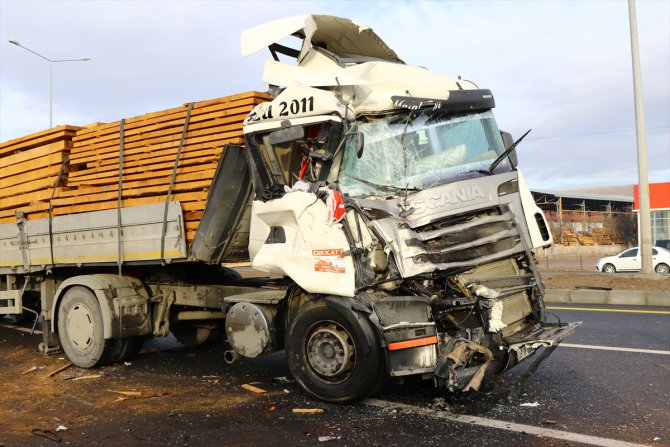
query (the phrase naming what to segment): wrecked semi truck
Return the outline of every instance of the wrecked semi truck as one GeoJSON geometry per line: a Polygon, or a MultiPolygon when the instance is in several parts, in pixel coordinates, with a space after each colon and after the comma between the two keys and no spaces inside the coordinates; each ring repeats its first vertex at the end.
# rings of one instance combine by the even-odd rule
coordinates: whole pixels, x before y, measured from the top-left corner
{"type": "Polygon", "coordinates": [[[224,356],[230,362],[284,349],[291,373],[306,392],[323,401],[346,402],[362,399],[378,390],[386,377],[422,376],[451,391],[478,389],[483,379],[509,369],[545,345],[547,354],[579,325],[546,322],[541,281],[535,265],[533,250],[553,243],[547,225],[517,167],[514,141],[496,126],[493,94],[468,81],[407,65],[370,29],[340,17],[312,15],[283,19],[248,30],[241,35],[244,56],[268,47],[274,59],[266,62],[263,81],[269,85],[271,100],[257,105],[244,121],[244,145],[227,145],[211,182],[206,206],[194,237],[187,245],[179,201],[62,216],[0,225],[0,270],[4,282],[0,297],[0,313],[20,313],[25,296],[40,295],[43,338],[39,351],[49,354],[62,348],[73,363],[85,368],[125,359],[138,350],[144,337],[173,334],[191,346],[225,336],[231,348],[224,356]],[[274,278],[245,279],[220,264],[239,260],[242,252],[256,271],[273,274],[274,278]],[[279,43],[291,35],[301,40],[298,49],[279,43]],[[281,62],[279,56],[295,59],[298,65],[281,62]]]}

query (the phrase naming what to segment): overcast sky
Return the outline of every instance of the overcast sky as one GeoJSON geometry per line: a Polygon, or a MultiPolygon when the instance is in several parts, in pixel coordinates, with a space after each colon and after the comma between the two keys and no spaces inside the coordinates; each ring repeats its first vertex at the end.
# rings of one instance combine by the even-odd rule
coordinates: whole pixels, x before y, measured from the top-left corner
{"type": "MultiPolygon", "coordinates": [[[[493,91],[497,105],[494,111],[500,127],[518,137],[529,128],[534,129],[518,148],[520,165],[532,189],[565,189],[593,185],[633,184],[638,180],[628,8],[626,0],[578,1],[298,1],[50,1],[0,0],[0,142],[49,127],[49,63],[7,41],[11,39],[52,59],[93,58],[88,62],[54,63],[54,124],[84,125],[93,122],[110,122],[195,101],[251,90],[266,90],[260,80],[264,61],[270,56],[268,51],[244,58],[239,53],[239,35],[242,30],[277,18],[310,13],[344,16],[370,26],[405,62],[452,75],[459,75],[493,91]]],[[[670,0],[640,0],[636,2],[641,57],[650,181],[670,181],[670,0]]]]}

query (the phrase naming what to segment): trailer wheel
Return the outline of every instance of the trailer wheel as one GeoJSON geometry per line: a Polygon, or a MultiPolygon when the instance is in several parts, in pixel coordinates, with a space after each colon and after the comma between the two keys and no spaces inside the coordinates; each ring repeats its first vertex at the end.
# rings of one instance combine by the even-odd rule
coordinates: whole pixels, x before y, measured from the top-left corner
{"type": "Polygon", "coordinates": [[[171,326],[170,330],[178,341],[187,346],[192,348],[207,344],[215,343],[221,339],[225,332],[224,328],[222,324],[209,324],[205,323],[199,324],[182,324],[171,326]]]}
{"type": "Polygon", "coordinates": [[[67,290],[61,301],[58,313],[58,329],[60,341],[63,349],[70,360],[77,366],[88,368],[108,362],[112,353],[113,341],[104,339],[104,327],[99,303],[93,292],[83,286],[76,286],[67,290]]]}
{"type": "Polygon", "coordinates": [[[353,314],[344,316],[338,309],[329,307],[321,300],[306,305],[298,314],[290,325],[286,342],[286,353],[289,367],[296,380],[305,391],[318,399],[329,402],[342,403],[361,400],[371,394],[380,384],[379,375],[384,373],[382,369],[382,355],[377,336],[371,324],[362,316],[353,314]]]}

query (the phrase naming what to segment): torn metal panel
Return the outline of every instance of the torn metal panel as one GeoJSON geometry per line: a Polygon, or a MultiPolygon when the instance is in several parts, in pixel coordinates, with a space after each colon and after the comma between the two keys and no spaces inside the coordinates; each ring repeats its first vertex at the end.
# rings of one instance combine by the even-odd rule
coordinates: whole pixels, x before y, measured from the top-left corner
{"type": "Polygon", "coordinates": [[[303,42],[298,61],[302,60],[307,52],[313,45],[324,47],[337,54],[352,54],[371,57],[392,62],[402,62],[394,51],[384,43],[380,37],[370,28],[349,19],[325,15],[302,15],[277,20],[256,26],[244,31],[241,36],[241,51],[243,56],[247,56],[265,48],[291,35],[298,35],[303,38],[303,42]]]}

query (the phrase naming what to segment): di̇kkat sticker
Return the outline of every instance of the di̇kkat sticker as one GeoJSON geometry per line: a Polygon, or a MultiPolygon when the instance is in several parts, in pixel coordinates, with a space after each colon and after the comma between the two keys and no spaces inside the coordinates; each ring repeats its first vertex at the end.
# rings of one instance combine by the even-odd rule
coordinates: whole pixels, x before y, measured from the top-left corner
{"type": "Polygon", "coordinates": [[[314,262],[315,271],[320,272],[336,273],[341,274],[345,273],[345,263],[343,257],[342,258],[343,249],[317,249],[312,251],[314,262]]]}

